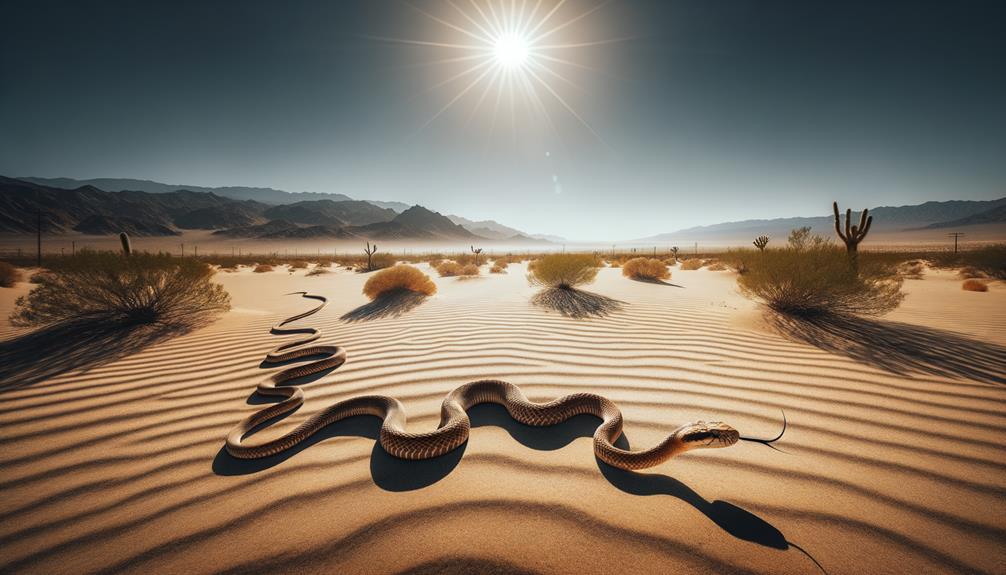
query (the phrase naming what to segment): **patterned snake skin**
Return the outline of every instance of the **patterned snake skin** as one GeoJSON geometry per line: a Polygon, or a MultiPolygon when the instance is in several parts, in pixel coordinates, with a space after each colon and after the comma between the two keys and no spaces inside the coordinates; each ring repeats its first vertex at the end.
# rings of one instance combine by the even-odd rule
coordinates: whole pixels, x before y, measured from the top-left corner
{"type": "MultiPolygon", "coordinates": [[[[491,403],[502,405],[516,421],[533,426],[551,426],[581,414],[591,414],[603,420],[593,435],[594,452],[599,459],[615,467],[631,470],[653,467],[689,449],[727,447],[742,439],[736,430],[720,422],[695,422],[681,426],[656,446],[640,451],[625,450],[612,445],[622,433],[623,417],[617,406],[605,397],[589,393],[570,394],[543,404],[530,402],[517,386],[498,380],[481,380],[465,384],[451,391],[442,404],[440,424],[436,430],[422,433],[407,433],[405,406],[392,397],[374,395],[358,397],[339,402],[312,416],[286,435],[258,444],[246,444],[245,439],[257,426],[300,407],[305,402],[302,388],[279,384],[342,365],[346,359],[346,350],[339,346],[309,345],[321,336],[315,328],[287,328],[283,326],[319,312],[328,301],[325,297],[304,292],[294,292],[302,297],[321,301],[320,306],[286,319],[272,328],[274,334],[308,334],[308,337],[281,345],[266,355],[266,363],[279,363],[306,356],[326,355],[324,359],[280,371],[257,386],[260,395],[284,398],[279,403],[268,406],[241,421],[227,436],[226,449],[232,456],[244,459],[265,458],[292,448],[329,424],[357,415],[373,415],[383,419],[379,440],[382,447],[392,456],[413,460],[434,458],[450,452],[468,440],[470,427],[467,409],[478,404],[491,403]]],[[[775,440],[751,439],[765,444],[775,440]]]]}

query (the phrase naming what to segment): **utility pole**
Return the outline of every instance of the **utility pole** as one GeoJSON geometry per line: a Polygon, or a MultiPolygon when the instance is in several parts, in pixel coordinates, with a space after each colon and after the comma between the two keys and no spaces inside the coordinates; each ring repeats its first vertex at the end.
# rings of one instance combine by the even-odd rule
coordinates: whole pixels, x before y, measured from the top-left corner
{"type": "Polygon", "coordinates": [[[966,234],[959,232],[952,232],[947,235],[954,238],[954,254],[958,254],[958,238],[966,234]]]}
{"type": "Polygon", "coordinates": [[[181,257],[184,258],[184,243],[182,243],[180,244],[181,252],[181,257]]]}
{"type": "Polygon", "coordinates": [[[72,255],[75,256],[75,241],[73,241],[71,242],[72,246],[72,255]]]}

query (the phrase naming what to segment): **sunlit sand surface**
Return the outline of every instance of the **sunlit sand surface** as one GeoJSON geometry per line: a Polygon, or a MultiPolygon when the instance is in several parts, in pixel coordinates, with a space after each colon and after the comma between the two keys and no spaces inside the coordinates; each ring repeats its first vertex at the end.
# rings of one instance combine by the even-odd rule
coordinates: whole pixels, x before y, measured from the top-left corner
{"type": "MultiPolygon", "coordinates": [[[[994,281],[988,293],[964,292],[952,272],[928,272],[924,280],[906,280],[904,305],[887,317],[854,325],[795,325],[768,319],[737,291],[733,273],[676,270],[668,286],[630,281],[605,268],[588,291],[622,302],[599,316],[574,319],[533,305],[522,265],[512,265],[508,274],[468,280],[436,278],[438,295],[393,314],[368,317],[360,291],[366,276],[341,270],[320,277],[244,271],[216,275],[232,296],[233,309],[218,322],[123,355],[70,337],[40,354],[30,379],[6,374],[0,402],[0,573],[209,573],[213,572],[388,573],[594,573],[602,569],[628,573],[815,573],[868,573],[1002,573],[1006,559],[1006,286],[994,281]],[[773,436],[785,411],[790,426],[777,451],[755,443],[689,453],[639,475],[598,465],[589,439],[597,420],[579,418],[552,429],[516,425],[501,408],[475,407],[470,442],[448,456],[428,462],[400,462],[374,446],[380,422],[370,417],[344,421],[294,453],[258,462],[236,461],[221,451],[227,431],[261,404],[251,395],[258,381],[277,369],[259,367],[265,353],[286,339],[268,334],[271,324],[314,305],[285,293],[306,290],[329,297],[328,307],[303,322],[323,330],[322,343],[346,346],[348,363],[304,385],[308,400],[298,412],[258,435],[273,438],[335,401],[365,394],[392,395],[406,404],[411,431],[435,428],[443,396],[460,384],[485,377],[516,383],[536,402],[579,391],[603,394],[621,406],[631,446],[651,446],[687,420],[723,420],[748,435],[773,436]]],[[[8,314],[23,285],[0,291],[0,313],[8,314]]],[[[24,337],[4,321],[2,338],[24,337]]]]}

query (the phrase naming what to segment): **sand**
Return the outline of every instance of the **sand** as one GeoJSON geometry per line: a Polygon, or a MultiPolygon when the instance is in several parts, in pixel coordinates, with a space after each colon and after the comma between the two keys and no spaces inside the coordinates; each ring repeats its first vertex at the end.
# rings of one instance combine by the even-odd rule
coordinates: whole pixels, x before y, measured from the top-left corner
{"type": "MultiPolygon", "coordinates": [[[[264,572],[339,573],[816,573],[815,559],[829,573],[1006,573],[1006,409],[1006,284],[993,283],[988,293],[963,292],[953,274],[929,272],[924,280],[906,280],[904,305],[885,319],[838,327],[779,326],[738,293],[731,272],[675,271],[670,286],[628,281],[616,269],[603,269],[590,291],[625,302],[621,310],[601,318],[573,319],[532,306],[522,266],[511,266],[510,274],[469,280],[436,278],[440,293],[398,317],[339,319],[367,302],[359,290],[367,277],[342,270],[313,278],[298,272],[218,274],[233,298],[233,309],[212,325],[115,357],[106,349],[83,349],[74,337],[65,338],[74,369],[50,355],[30,379],[3,382],[0,409],[0,573],[159,573],[264,572]],[[347,364],[305,385],[307,404],[260,436],[279,434],[334,401],[369,393],[394,395],[408,407],[410,430],[433,429],[444,394],[470,379],[499,378],[518,384],[535,401],[581,391],[605,394],[622,408],[631,445],[650,446],[683,422],[698,419],[724,420],[748,435],[773,435],[784,409],[791,426],[776,450],[750,443],[689,453],[638,475],[598,466],[589,436],[597,421],[580,418],[553,429],[532,429],[513,423],[500,408],[476,407],[470,441],[456,452],[433,462],[402,463],[375,449],[377,419],[344,421],[304,450],[260,464],[235,462],[220,451],[227,431],[258,406],[247,403],[257,382],[273,369],[259,367],[264,353],[285,339],[268,333],[271,324],[312,304],[285,292],[309,290],[329,297],[329,306],[305,322],[323,330],[323,341],[348,348],[347,364]]],[[[0,312],[7,315],[23,285],[0,291],[0,312]]],[[[0,339],[22,335],[4,322],[0,339]]]]}

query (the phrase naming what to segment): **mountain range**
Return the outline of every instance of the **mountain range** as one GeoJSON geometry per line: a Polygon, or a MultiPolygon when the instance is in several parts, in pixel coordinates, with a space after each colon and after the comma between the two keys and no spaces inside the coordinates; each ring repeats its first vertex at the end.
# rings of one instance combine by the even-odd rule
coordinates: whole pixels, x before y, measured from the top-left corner
{"type": "Polygon", "coordinates": [[[89,184],[69,189],[0,176],[0,233],[34,233],[40,217],[43,232],[49,235],[74,231],[91,235],[112,235],[123,231],[136,236],[161,236],[178,235],[185,229],[213,230],[215,234],[226,237],[265,239],[302,239],[307,238],[417,240],[437,241],[460,240],[476,242],[502,239],[519,242],[536,242],[516,230],[489,221],[482,224],[513,231],[510,236],[494,233],[492,237],[482,236],[438,213],[417,205],[398,211],[372,202],[353,200],[341,195],[314,194],[325,198],[278,204],[221,196],[214,192],[158,188],[157,192],[135,191],[106,191],[89,184]]]}
{"type": "MultiPolygon", "coordinates": [[[[875,216],[870,233],[879,234],[902,232],[926,229],[954,228],[978,225],[1002,225],[1006,237],[1006,197],[995,200],[981,201],[956,200],[952,201],[931,201],[916,205],[870,208],[870,215],[875,216]]],[[[804,226],[812,228],[818,234],[831,235],[835,218],[830,214],[826,216],[744,220],[689,228],[645,238],[637,241],[669,242],[673,241],[686,242],[697,241],[740,242],[762,235],[773,237],[786,237],[790,230],[804,226]]],[[[854,222],[858,222],[860,212],[853,212],[854,222]]]]}

